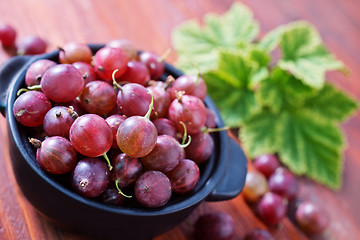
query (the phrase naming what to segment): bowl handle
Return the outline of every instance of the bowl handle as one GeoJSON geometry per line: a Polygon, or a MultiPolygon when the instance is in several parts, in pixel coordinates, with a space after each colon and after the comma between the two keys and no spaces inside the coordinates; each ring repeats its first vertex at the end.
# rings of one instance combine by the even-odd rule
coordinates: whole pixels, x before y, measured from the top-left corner
{"type": "Polygon", "coordinates": [[[32,56],[28,55],[23,55],[25,56],[17,56],[13,57],[9,60],[2,64],[0,68],[0,111],[3,116],[5,116],[5,111],[7,95],[9,88],[15,77],[19,71],[29,60],[32,56]]]}
{"type": "Polygon", "coordinates": [[[239,195],[242,190],[243,189],[247,172],[247,159],[243,151],[239,145],[230,137],[228,137],[229,147],[228,152],[230,160],[228,164],[227,169],[223,178],[216,187],[213,191],[206,199],[206,201],[221,201],[228,200],[234,198],[239,195]]]}

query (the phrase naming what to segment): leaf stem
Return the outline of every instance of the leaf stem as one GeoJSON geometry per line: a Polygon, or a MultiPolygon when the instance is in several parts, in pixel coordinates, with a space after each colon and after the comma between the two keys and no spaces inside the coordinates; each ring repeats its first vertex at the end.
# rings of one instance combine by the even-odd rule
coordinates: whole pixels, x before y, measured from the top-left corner
{"type": "Polygon", "coordinates": [[[195,84],[199,84],[200,79],[201,75],[199,66],[197,64],[193,63],[191,64],[194,65],[194,66],[197,70],[198,73],[197,74],[196,81],[195,79],[195,84]]]}
{"type": "Polygon", "coordinates": [[[204,127],[202,130],[203,133],[211,133],[215,132],[226,131],[230,129],[228,126],[223,126],[225,127],[217,128],[210,128],[204,127]]]}

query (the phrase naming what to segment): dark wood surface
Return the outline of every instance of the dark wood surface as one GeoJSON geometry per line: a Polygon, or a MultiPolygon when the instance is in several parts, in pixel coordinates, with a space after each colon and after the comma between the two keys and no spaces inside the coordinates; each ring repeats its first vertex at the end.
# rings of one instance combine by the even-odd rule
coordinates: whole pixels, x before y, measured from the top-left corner
{"type": "MultiPolygon", "coordinates": [[[[16,0],[4,1],[0,2],[0,22],[8,22],[17,29],[19,39],[28,35],[39,35],[49,42],[48,52],[70,41],[93,43],[105,43],[115,38],[124,37],[130,39],[140,48],[162,53],[171,46],[171,29],[186,19],[195,18],[200,20],[208,12],[224,13],[234,1],[228,0],[154,0],[150,1],[92,0],[16,0]]],[[[360,17],[359,13],[360,1],[354,0],[318,0],[314,1],[304,0],[248,0],[243,2],[253,10],[255,17],[260,22],[262,34],[281,24],[300,19],[309,20],[316,26],[329,49],[349,67],[351,76],[346,77],[338,73],[330,73],[327,78],[341,89],[346,91],[359,100],[360,96],[360,17]]],[[[358,206],[360,201],[360,112],[358,111],[352,118],[341,126],[345,133],[348,145],[344,154],[345,162],[342,188],[336,192],[330,190],[307,179],[300,178],[300,198],[309,199],[322,205],[328,212],[331,220],[329,228],[323,236],[311,237],[315,239],[360,239],[360,210],[358,206]]],[[[69,240],[89,239],[84,237],[65,232],[55,227],[36,212],[23,196],[15,181],[10,162],[6,132],[6,120],[1,115],[0,120],[0,239],[39,240],[69,240]]],[[[192,239],[192,224],[200,214],[217,210],[226,212],[232,215],[236,223],[236,239],[242,239],[246,232],[254,228],[268,228],[253,214],[241,195],[232,200],[212,203],[204,202],[190,215],[188,219],[172,230],[155,238],[157,240],[192,239]]],[[[278,228],[269,228],[276,239],[308,239],[289,219],[284,219],[278,228]]],[[[0,50],[0,64],[10,58],[5,51],[0,50]]],[[[168,58],[169,63],[174,63],[177,57],[173,51],[168,58]]]]}

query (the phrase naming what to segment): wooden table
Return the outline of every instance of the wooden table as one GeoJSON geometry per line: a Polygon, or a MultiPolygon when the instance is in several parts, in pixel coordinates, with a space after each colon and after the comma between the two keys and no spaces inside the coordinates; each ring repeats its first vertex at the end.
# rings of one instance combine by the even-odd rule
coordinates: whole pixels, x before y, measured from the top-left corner
{"type": "MultiPolygon", "coordinates": [[[[28,35],[39,35],[48,40],[50,51],[70,41],[93,43],[104,43],[115,38],[124,37],[133,41],[137,47],[161,53],[171,47],[171,29],[186,19],[195,18],[200,20],[208,12],[224,13],[234,1],[230,0],[158,0],[146,1],[134,0],[130,1],[112,0],[14,0],[8,1],[2,0],[0,4],[0,22],[8,22],[17,29],[19,39],[28,35]]],[[[315,0],[248,0],[243,2],[251,8],[259,21],[263,33],[281,24],[300,19],[309,20],[316,26],[330,50],[347,65],[351,72],[350,78],[336,73],[329,74],[329,79],[342,89],[352,94],[355,98],[360,99],[360,16],[358,12],[360,8],[360,2],[353,0],[315,0]]],[[[360,209],[358,205],[360,201],[360,126],[360,111],[355,116],[341,126],[347,137],[348,147],[344,154],[345,164],[342,190],[334,192],[307,179],[299,178],[301,186],[299,195],[303,198],[322,204],[326,209],[331,219],[331,223],[328,230],[324,236],[315,237],[314,239],[360,239],[360,209]]],[[[0,116],[0,239],[39,240],[78,240],[87,238],[62,231],[50,224],[36,212],[23,196],[16,184],[10,163],[6,133],[6,120],[0,116]]],[[[172,230],[154,239],[157,240],[192,239],[192,228],[190,223],[194,222],[200,214],[211,211],[220,210],[231,214],[236,222],[236,239],[242,239],[246,232],[256,227],[267,228],[253,213],[241,196],[229,201],[212,203],[205,202],[189,216],[187,220],[172,230]]],[[[288,219],[284,219],[278,228],[269,228],[276,239],[307,239],[288,219]]],[[[0,64],[10,57],[0,49],[0,64]]],[[[173,53],[167,58],[170,63],[175,62],[177,56],[173,53]]]]}

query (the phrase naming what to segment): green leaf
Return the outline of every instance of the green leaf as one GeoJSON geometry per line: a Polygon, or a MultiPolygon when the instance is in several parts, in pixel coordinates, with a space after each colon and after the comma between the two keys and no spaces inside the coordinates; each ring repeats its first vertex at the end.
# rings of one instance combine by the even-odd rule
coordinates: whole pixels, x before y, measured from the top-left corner
{"type": "Polygon", "coordinates": [[[275,68],[267,79],[262,82],[257,92],[256,93],[256,97],[258,101],[263,107],[267,107],[273,111],[278,113],[282,108],[287,108],[287,110],[293,110],[298,108],[302,108],[305,103],[306,99],[313,96],[313,95],[317,94],[317,90],[305,85],[300,81],[287,72],[278,68],[275,68]]]}
{"type": "Polygon", "coordinates": [[[218,69],[213,71],[207,72],[203,77],[207,85],[208,93],[217,106],[226,125],[230,127],[238,127],[244,119],[258,110],[259,106],[256,101],[254,92],[251,88],[253,81],[253,77],[256,76],[260,67],[258,63],[249,59],[250,55],[245,55],[240,52],[235,52],[221,51],[219,57],[218,69]]]}
{"type": "Polygon", "coordinates": [[[353,99],[329,84],[324,83],[326,71],[337,70],[346,71],[345,66],[328,51],[322,42],[320,35],[312,25],[304,21],[295,22],[277,27],[255,43],[254,41],[259,31],[259,26],[249,9],[240,3],[235,3],[228,12],[220,16],[212,13],[205,16],[203,26],[193,20],[178,26],[173,32],[172,38],[174,47],[178,54],[177,66],[188,74],[197,72],[196,63],[207,85],[209,94],[217,106],[226,125],[230,127],[240,127],[239,136],[247,153],[251,157],[266,153],[278,153],[283,163],[289,167],[291,171],[300,175],[305,175],[332,188],[336,189],[341,186],[341,175],[343,167],[342,153],[344,145],[344,138],[338,124],[343,121],[359,106],[353,99]],[[283,55],[278,59],[271,59],[270,53],[278,47],[283,55]]]}
{"type": "Polygon", "coordinates": [[[249,60],[256,62],[258,70],[257,72],[253,73],[253,75],[250,82],[250,88],[253,89],[257,88],[260,83],[261,82],[268,77],[269,73],[268,66],[270,62],[271,58],[268,52],[267,52],[252,44],[247,44],[250,46],[245,49],[244,55],[248,55],[249,60]]]}
{"type": "Polygon", "coordinates": [[[283,94],[280,83],[276,83],[276,79],[269,78],[262,82],[259,89],[256,92],[256,98],[258,102],[263,106],[261,107],[267,107],[271,111],[275,112],[275,113],[280,111],[283,107],[284,103],[284,100],[282,94],[283,94]]]}
{"type": "Polygon", "coordinates": [[[291,113],[284,111],[276,113],[265,110],[248,118],[242,128],[239,136],[247,153],[252,158],[265,153],[278,153],[282,162],[294,173],[300,175],[305,175],[334,189],[338,189],[341,185],[341,176],[343,167],[343,163],[341,155],[344,145],[343,137],[340,130],[335,124],[316,118],[308,111],[304,110],[291,113]]]}
{"type": "Polygon", "coordinates": [[[176,65],[181,69],[187,73],[192,73],[196,72],[195,63],[199,68],[202,73],[215,69],[218,57],[218,51],[222,49],[233,50],[237,50],[239,42],[250,42],[254,40],[259,31],[259,24],[254,20],[252,11],[247,7],[240,3],[234,3],[230,9],[223,15],[216,15],[212,13],[207,14],[204,19],[204,25],[202,26],[195,20],[186,21],[175,28],[172,33],[172,43],[178,55],[178,61],[176,65]]]}
{"type": "Polygon", "coordinates": [[[265,80],[261,82],[261,86],[256,93],[256,99],[262,105],[262,109],[246,119],[243,123],[241,128],[240,137],[247,152],[252,157],[265,153],[278,153],[282,162],[293,172],[300,175],[305,175],[333,189],[338,189],[341,185],[343,164],[342,153],[344,146],[344,138],[338,126],[339,122],[343,121],[357,109],[358,105],[356,101],[330,84],[325,84],[323,88],[318,90],[310,88],[292,75],[281,69],[274,69],[271,75],[265,80]]]}
{"type": "Polygon", "coordinates": [[[294,114],[284,114],[284,130],[281,135],[282,142],[279,149],[279,155],[283,163],[287,165],[292,172],[300,175],[304,174],[309,177],[334,189],[338,189],[341,185],[341,178],[343,167],[343,163],[341,154],[343,150],[344,144],[342,133],[336,125],[330,122],[325,122],[318,118],[314,118],[312,113],[306,111],[302,111],[294,114]]]}
{"type": "Polygon", "coordinates": [[[266,34],[258,43],[258,46],[263,49],[269,52],[273,51],[280,43],[281,39],[283,34],[286,29],[287,25],[280,25],[266,34]]]}
{"type": "Polygon", "coordinates": [[[310,24],[303,21],[295,22],[287,26],[281,36],[280,46],[284,57],[277,63],[279,67],[292,73],[296,77],[301,80],[306,84],[314,88],[320,89],[324,85],[325,79],[325,72],[332,70],[344,70],[344,66],[342,62],[337,60],[325,47],[322,42],[320,36],[314,27],[310,24]]]}
{"type": "Polygon", "coordinates": [[[239,137],[245,149],[249,156],[253,158],[262,154],[269,153],[267,154],[275,153],[279,150],[279,146],[281,142],[281,137],[279,133],[284,131],[282,121],[283,121],[281,115],[267,110],[262,111],[248,117],[241,128],[241,130],[239,133],[239,137]]]}
{"type": "Polygon", "coordinates": [[[343,121],[347,118],[352,114],[353,114],[358,107],[358,103],[353,99],[346,94],[337,89],[333,85],[327,84],[322,88],[317,95],[306,100],[306,108],[311,109],[313,116],[317,116],[325,118],[329,121],[337,123],[343,121]]]}

